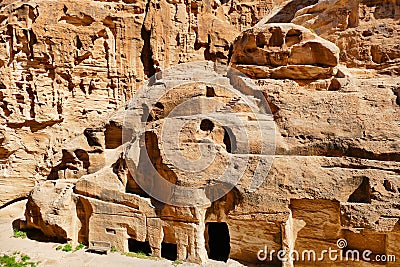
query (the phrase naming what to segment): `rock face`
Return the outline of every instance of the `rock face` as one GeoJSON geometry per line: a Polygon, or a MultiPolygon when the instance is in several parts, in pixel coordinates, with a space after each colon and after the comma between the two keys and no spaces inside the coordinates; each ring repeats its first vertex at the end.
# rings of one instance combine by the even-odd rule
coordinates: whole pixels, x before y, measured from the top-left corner
{"type": "Polygon", "coordinates": [[[63,146],[87,129],[87,135],[97,135],[94,129],[100,125],[129,99],[144,80],[159,70],[184,62],[204,59],[227,62],[231,42],[243,28],[252,26],[270,10],[274,3],[248,2],[223,3],[216,1],[207,2],[141,1],[99,1],[91,0],[57,1],[36,0],[30,1],[7,1],[0,4],[0,143],[0,206],[27,195],[37,182],[56,177],[54,166],[63,171],[68,157],[77,166],[65,175],[79,176],[92,172],[92,167],[84,166],[82,156],[75,155],[75,151],[63,151],[63,146]]]}
{"type": "MultiPolygon", "coordinates": [[[[26,216],[26,228],[42,229],[44,236],[56,236],[72,242],[108,241],[119,250],[126,251],[139,249],[139,244],[145,244],[153,255],[158,257],[163,256],[200,263],[206,261],[209,255],[215,259],[228,259],[229,253],[237,258],[241,258],[242,249],[239,240],[224,244],[227,250],[222,255],[212,256],[219,253],[219,248],[212,248],[217,237],[208,235],[220,227],[243,227],[242,221],[235,218],[228,218],[225,211],[232,211],[252,185],[254,173],[259,170],[258,163],[270,166],[273,152],[274,126],[272,114],[264,113],[260,100],[252,96],[246,100],[236,95],[241,93],[232,84],[242,82],[235,86],[246,92],[254,90],[242,76],[227,78],[215,71],[212,63],[199,63],[194,70],[188,66],[184,65],[176,70],[159,73],[162,78],[155,81],[150,90],[154,90],[166,95],[158,99],[157,106],[162,108],[151,112],[145,122],[147,130],[141,135],[135,135],[126,143],[121,143],[115,148],[108,147],[107,133],[98,139],[99,143],[106,143],[105,147],[98,147],[100,153],[105,159],[103,168],[91,174],[82,176],[77,180],[70,176],[58,176],[57,181],[47,181],[40,184],[32,191],[28,200],[26,216]],[[167,124],[178,125],[183,122],[185,126],[182,130],[180,140],[185,143],[184,156],[191,158],[195,157],[197,151],[214,143],[216,151],[214,162],[205,169],[197,172],[189,172],[174,165],[165,150],[158,140],[172,140],[174,136],[162,134],[167,124]],[[155,194],[149,195],[145,184],[150,182],[150,190],[161,186],[161,193],[168,193],[168,188],[153,177],[158,174],[152,172],[146,161],[147,154],[150,159],[150,163],[163,178],[175,185],[200,187],[215,183],[215,187],[206,188],[203,192],[222,190],[222,194],[218,197],[205,193],[203,198],[195,199],[196,195],[190,196],[189,200],[177,193],[172,197],[179,199],[176,206],[156,201],[162,196],[155,194]],[[241,131],[233,121],[232,113],[228,110],[233,110],[240,117],[249,137],[247,149],[240,137],[241,131]],[[179,106],[189,100],[194,101],[190,103],[192,107],[189,114],[185,106],[179,111],[179,106]],[[219,179],[233,184],[226,189],[217,183],[219,179]],[[47,199],[49,195],[59,196],[57,201],[47,199]],[[140,155],[137,161],[130,157],[131,153],[140,155]],[[241,179],[238,187],[234,186],[236,176],[241,179]],[[229,175],[224,179],[220,177],[229,169],[229,175]],[[260,129],[267,132],[269,139],[261,134],[260,129]],[[175,83],[172,89],[164,89],[171,83],[175,83]],[[179,81],[183,82],[181,87],[175,84],[179,81]],[[191,77],[194,71],[199,78],[191,77]],[[260,121],[254,121],[254,116],[258,117],[260,121]],[[71,212],[75,215],[68,215],[64,212],[71,212]],[[179,202],[186,204],[182,208],[179,202]],[[266,144],[259,144],[264,139],[266,144]]],[[[121,125],[124,120],[134,120],[125,111],[111,118],[109,125],[121,125]]],[[[145,109],[131,109],[141,120],[145,109]]],[[[175,147],[169,152],[176,156],[180,149],[175,147]]],[[[228,228],[224,228],[224,233],[229,237],[228,228]]],[[[138,129],[136,125],[128,125],[134,129],[138,129]]],[[[92,146],[87,142],[86,147],[92,146]]]]}
{"type": "MultiPolygon", "coordinates": [[[[260,250],[315,250],[318,256],[328,248],[337,249],[337,239],[347,239],[347,247],[340,252],[371,250],[374,255],[394,255],[399,258],[400,222],[400,95],[398,29],[399,3],[395,1],[276,1],[272,2],[202,1],[189,2],[159,1],[140,2],[124,1],[38,1],[25,2],[2,1],[0,21],[1,30],[0,51],[0,167],[0,206],[28,196],[24,227],[37,230],[52,240],[72,242],[106,241],[122,251],[142,251],[167,258],[202,263],[209,258],[222,261],[232,258],[245,263],[275,266],[316,266],[315,262],[289,260],[281,263],[275,254],[272,261],[260,262],[257,256],[260,250]],[[167,93],[151,108],[146,105],[133,107],[126,104],[143,82],[159,93],[167,93]],[[193,173],[185,173],[185,158],[195,160],[215,148],[210,166],[193,173]],[[160,202],[160,198],[172,199],[166,181],[173,185],[200,188],[200,194],[175,195],[176,206],[160,202]],[[228,63],[252,78],[224,73],[211,61],[228,63]],[[212,187],[231,162],[234,166],[220,188],[212,187]],[[181,125],[181,131],[163,138],[163,127],[181,125]],[[229,113],[237,114],[244,126],[240,127],[223,117],[229,113]],[[180,63],[208,59],[194,71],[180,63]],[[139,117],[135,123],[126,127],[124,116],[130,112],[139,117]],[[268,138],[264,138],[256,129],[267,122],[268,138]],[[157,189],[166,195],[152,196],[147,189],[157,189]],[[239,183],[230,179],[245,168],[239,183]],[[190,200],[199,205],[186,207],[178,204],[190,200]],[[257,172],[257,166],[271,167],[269,171],[257,172]],[[248,131],[248,140],[239,135],[241,129],[248,131]],[[225,194],[222,198],[212,199],[219,190],[225,194]],[[261,173],[261,179],[254,185],[252,178],[261,173]],[[126,129],[134,138],[124,139],[126,129]],[[158,69],[163,71],[148,80],[158,69]],[[180,64],[170,71],[165,68],[180,64]],[[269,150],[259,149],[266,144],[269,150]]],[[[339,260],[332,262],[326,256],[321,266],[383,266],[376,262],[339,260]]],[[[397,262],[386,262],[384,266],[398,266],[397,262]]]]}
{"type": "Polygon", "coordinates": [[[357,27],[359,24],[359,1],[350,1],[336,0],[334,1],[318,1],[316,4],[305,7],[296,12],[292,22],[313,29],[317,34],[327,36],[337,31],[342,31],[351,28],[357,27]],[[340,8],[341,12],[338,12],[340,8]]]}
{"type": "Polygon", "coordinates": [[[80,224],[77,225],[78,219],[78,215],[76,211],[76,198],[72,195],[73,189],[73,185],[66,182],[58,181],[60,182],[48,182],[43,186],[37,187],[31,192],[27,206],[26,213],[26,217],[30,219],[26,221],[26,226],[27,228],[40,230],[44,235],[52,240],[58,240],[62,242],[66,241],[67,237],[74,236],[74,240],[78,238],[78,233],[77,229],[80,229],[80,224]]]}
{"type": "Polygon", "coordinates": [[[339,54],[339,49],[333,44],[319,37],[306,28],[288,23],[259,24],[255,27],[245,31],[235,39],[233,46],[233,52],[231,60],[235,67],[252,77],[256,78],[293,79],[303,80],[321,79],[333,76],[333,68],[338,64],[339,54]]]}
{"type": "MultiPolygon", "coordinates": [[[[26,196],[36,182],[52,177],[51,167],[63,157],[73,157],[77,160],[84,162],[85,155],[77,155],[62,151],[61,147],[91,125],[98,125],[128,99],[136,88],[136,82],[144,78],[143,65],[140,59],[140,51],[143,47],[143,40],[133,38],[140,35],[140,27],[143,21],[144,3],[138,3],[135,7],[90,1],[72,2],[36,1],[23,2],[15,1],[1,8],[1,35],[0,60],[1,64],[0,115],[2,134],[0,160],[2,172],[1,205],[18,198],[26,196]],[[137,25],[127,31],[122,25],[137,25]]],[[[88,166],[81,165],[79,176],[88,172],[88,166]]]]}
{"type": "MultiPolygon", "coordinates": [[[[397,181],[400,169],[398,152],[400,130],[397,125],[399,108],[392,90],[400,81],[396,78],[382,78],[361,79],[354,77],[353,70],[340,69],[347,74],[348,82],[336,91],[318,88],[313,83],[302,85],[290,80],[272,79],[257,79],[258,87],[249,86],[247,78],[239,77],[244,92],[251,96],[264,95],[271,107],[276,129],[276,153],[270,171],[258,189],[250,193],[248,186],[254,172],[251,162],[239,183],[225,196],[206,205],[188,208],[161,204],[138,187],[137,180],[154,181],[150,172],[143,172],[144,158],[140,157],[133,172],[123,155],[126,147],[121,139],[119,144],[109,137],[106,129],[104,137],[98,136],[98,143],[106,143],[100,153],[105,159],[104,168],[92,174],[83,176],[79,179],[63,179],[41,183],[32,193],[27,206],[27,221],[33,221],[32,226],[51,233],[62,227],[64,238],[73,242],[87,242],[91,240],[107,240],[119,249],[135,251],[144,245],[152,255],[203,263],[208,258],[225,260],[229,257],[246,263],[260,263],[256,254],[263,248],[305,251],[313,248],[319,256],[321,251],[330,247],[336,249],[336,241],[341,238],[347,240],[349,249],[370,250],[377,254],[396,255],[399,232],[399,185],[397,181]],[[37,191],[47,187],[55,191],[66,183],[74,187],[64,199],[67,208],[74,198],[76,209],[75,222],[63,225],[64,215],[55,220],[48,214],[50,210],[62,214],[64,209],[56,203],[50,205],[38,197],[37,191]],[[76,229],[70,233],[71,225],[75,225],[76,229]],[[110,147],[105,140],[113,140],[110,147]],[[212,243],[218,243],[217,251],[212,243]],[[384,106],[386,112],[378,111],[384,106]]],[[[160,127],[174,108],[189,100],[216,98],[240,114],[246,115],[246,104],[240,101],[229,101],[234,97],[218,86],[196,81],[192,86],[174,87],[149,114],[150,119],[145,119],[148,128],[140,150],[145,147],[154,167],[163,178],[175,184],[196,186],[209,184],[227,163],[227,157],[236,155],[232,145],[228,146],[221,127],[216,124],[212,127],[195,119],[181,131],[182,153],[189,158],[196,158],[199,141],[205,138],[219,147],[218,157],[211,166],[200,175],[188,176],[173,164],[162,149],[160,127]]],[[[193,77],[184,66],[174,72],[160,74],[160,78],[152,82],[160,91],[181,79],[190,82],[193,77]]],[[[122,127],[122,117],[118,112],[105,127],[122,127]]],[[[216,107],[208,105],[192,108],[192,115],[198,115],[216,107]]],[[[346,260],[332,263],[327,257],[323,263],[329,266],[346,266],[346,260]]],[[[198,76],[213,82],[212,77],[205,76],[214,69],[208,65],[209,72],[196,72],[198,76]]],[[[219,80],[220,84],[239,84],[234,80],[219,80]]],[[[379,266],[364,261],[355,266],[379,266]]],[[[310,266],[297,261],[294,266],[310,266]]],[[[249,154],[256,157],[256,149],[249,154]]],[[[272,265],[280,263],[274,258],[272,265]]],[[[294,262],[284,263],[289,267],[294,262]]],[[[45,199],[48,193],[40,196],[45,199]]]]}
{"type": "Polygon", "coordinates": [[[398,1],[389,0],[373,1],[364,0],[356,1],[345,1],[338,0],[334,1],[320,1],[314,5],[308,6],[301,9],[296,12],[292,22],[306,27],[313,30],[319,35],[335,43],[341,49],[341,59],[348,67],[364,67],[378,69],[382,73],[398,73],[399,67],[399,53],[398,49],[399,31],[399,25],[397,22],[400,17],[400,6],[398,1]]]}

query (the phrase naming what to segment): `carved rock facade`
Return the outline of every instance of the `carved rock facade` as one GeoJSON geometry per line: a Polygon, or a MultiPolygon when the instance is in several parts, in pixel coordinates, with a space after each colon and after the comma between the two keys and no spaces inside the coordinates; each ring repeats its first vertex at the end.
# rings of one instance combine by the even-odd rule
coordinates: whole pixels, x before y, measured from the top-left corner
{"type": "MultiPolygon", "coordinates": [[[[123,251],[140,248],[154,255],[202,263],[208,258],[225,260],[229,257],[243,262],[258,263],[257,252],[267,246],[271,249],[323,250],[334,246],[338,238],[346,238],[349,249],[371,250],[376,254],[395,254],[399,251],[400,157],[400,96],[398,32],[399,3],[395,1],[293,1],[281,2],[194,1],[186,2],[156,1],[143,2],[119,1],[28,1],[2,1],[0,20],[1,31],[0,50],[0,163],[1,169],[0,206],[29,195],[24,227],[40,230],[45,236],[63,241],[80,242],[107,240],[123,251]],[[246,178],[221,199],[196,208],[183,208],[160,204],[137,185],[134,178],[146,178],[146,173],[137,165],[136,171],[129,170],[123,154],[126,145],[122,140],[122,116],[118,111],[149,76],[176,64],[201,59],[229,63],[253,77],[257,86],[243,89],[261,109],[260,96],[264,96],[271,110],[270,120],[275,126],[276,153],[270,171],[256,192],[249,192],[246,178]],[[308,57],[301,57],[306,49],[308,57]]],[[[198,144],[215,143],[219,148],[216,164],[199,178],[183,176],[164,156],[160,148],[158,128],[163,119],[163,111],[173,107],[181,100],[214,97],[244,113],[246,120],[251,121],[241,100],[200,83],[177,94],[154,110],[148,123],[151,130],[142,140],[141,147],[147,147],[157,171],[172,183],[197,186],[208,184],[210,176],[217,174],[235,150],[226,140],[223,125],[205,125],[202,129],[200,120],[193,122],[182,137],[188,148],[186,156],[195,158],[198,144]]],[[[372,262],[351,262],[352,266],[382,266],[372,262]]],[[[347,262],[326,262],[325,266],[347,266],[347,262]]],[[[254,134],[254,153],[261,140],[254,134]]],[[[186,77],[185,69],[172,77],[186,77]]],[[[250,178],[253,170],[251,164],[245,177],[250,178]]],[[[166,81],[150,80],[161,86],[166,81]]],[[[290,261],[281,265],[294,266],[290,261]]],[[[272,265],[280,265],[276,258],[272,265]]],[[[297,267],[307,263],[296,262],[297,267]]]]}

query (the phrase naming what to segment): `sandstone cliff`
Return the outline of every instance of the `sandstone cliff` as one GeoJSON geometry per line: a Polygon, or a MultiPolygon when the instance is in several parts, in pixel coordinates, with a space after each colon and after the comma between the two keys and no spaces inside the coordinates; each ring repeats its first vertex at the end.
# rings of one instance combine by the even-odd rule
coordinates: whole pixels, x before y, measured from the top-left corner
{"type": "MultiPolygon", "coordinates": [[[[257,252],[266,245],[271,249],[314,249],[318,251],[334,246],[337,239],[346,238],[349,249],[370,249],[376,254],[396,254],[399,249],[400,159],[400,124],[399,31],[400,5],[399,1],[316,1],[164,1],[2,1],[0,13],[1,38],[0,45],[0,121],[0,206],[29,195],[24,227],[40,230],[45,236],[63,241],[87,243],[91,240],[108,240],[121,250],[129,250],[140,242],[147,243],[153,256],[165,256],[165,251],[174,251],[177,259],[203,263],[208,257],[225,260],[227,256],[244,262],[257,263],[257,252]],[[216,162],[201,174],[191,176],[176,167],[162,150],[160,129],[170,111],[186,100],[215,98],[228,109],[241,114],[252,130],[253,115],[249,115],[249,106],[255,105],[260,113],[265,109],[274,129],[275,157],[270,161],[271,152],[262,154],[259,148],[264,139],[255,131],[251,133],[249,150],[239,150],[241,145],[226,137],[227,125],[218,125],[211,116],[208,121],[194,120],[185,127],[180,140],[185,146],[184,155],[194,160],[201,147],[211,142],[217,146],[216,162]],[[151,180],[144,164],[150,164],[163,178],[176,185],[204,186],[215,181],[233,157],[239,166],[243,161],[235,154],[248,155],[250,160],[242,181],[231,188],[226,196],[216,201],[206,201],[197,207],[179,207],[159,203],[138,186],[138,181],[151,180]],[[122,137],[125,110],[128,102],[142,84],[164,89],[179,79],[192,82],[193,86],[179,88],[160,101],[143,122],[150,128],[137,142],[137,161],[130,164],[124,156],[127,144],[122,137]],[[208,59],[199,75],[211,75],[207,82],[188,75],[185,67],[147,80],[156,72],[178,64],[208,59]],[[256,159],[272,167],[256,191],[248,191],[251,178],[256,171],[256,159]],[[229,251],[216,256],[212,238],[213,228],[228,234],[229,251]],[[212,62],[230,65],[252,78],[226,76],[213,80],[219,74],[212,62]],[[217,86],[210,86],[211,81],[223,86],[236,84],[251,104],[217,86]],[[146,163],[141,151],[145,146],[151,162],[146,163]]],[[[200,101],[191,115],[201,114],[205,110],[221,114],[221,106],[202,105],[200,101]]],[[[352,266],[378,266],[372,262],[351,262],[352,266]]],[[[346,262],[324,262],[325,266],[348,266],[346,262]]],[[[306,263],[288,261],[282,266],[306,266],[306,263]]]]}

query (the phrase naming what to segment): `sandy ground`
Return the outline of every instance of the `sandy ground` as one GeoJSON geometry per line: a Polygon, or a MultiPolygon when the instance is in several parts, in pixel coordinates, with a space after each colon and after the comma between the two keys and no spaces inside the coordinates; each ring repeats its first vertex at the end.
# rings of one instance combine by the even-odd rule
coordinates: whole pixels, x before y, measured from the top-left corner
{"type": "MultiPolygon", "coordinates": [[[[173,266],[171,261],[165,260],[151,260],[134,258],[122,255],[118,253],[111,253],[108,255],[101,255],[85,252],[83,249],[75,252],[62,252],[55,249],[60,243],[50,243],[40,242],[28,239],[14,238],[13,235],[12,223],[15,219],[24,218],[23,214],[24,212],[26,201],[19,201],[0,210],[0,255],[5,254],[9,255],[16,251],[29,255],[32,261],[39,261],[42,263],[38,266],[60,266],[64,267],[91,266],[99,267],[106,266],[133,266],[135,267],[150,266],[160,267],[173,266]]],[[[231,266],[229,267],[243,266],[235,262],[230,260],[226,263],[211,260],[202,266],[208,267],[231,266]]],[[[196,264],[185,263],[177,266],[190,267],[201,266],[196,264]]]]}

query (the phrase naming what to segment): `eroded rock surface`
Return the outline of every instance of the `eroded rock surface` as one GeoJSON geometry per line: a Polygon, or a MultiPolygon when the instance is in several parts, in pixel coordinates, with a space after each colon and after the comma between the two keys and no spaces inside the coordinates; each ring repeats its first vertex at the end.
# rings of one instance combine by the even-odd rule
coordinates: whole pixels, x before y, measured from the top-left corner
{"type": "MultiPolygon", "coordinates": [[[[255,2],[249,3],[240,1],[235,3],[215,1],[206,2],[198,1],[183,2],[165,1],[53,1],[40,0],[26,1],[7,1],[0,4],[0,154],[0,206],[26,196],[36,183],[48,179],[54,179],[62,175],[79,177],[92,172],[93,166],[80,166],[83,153],[96,154],[87,151],[63,150],[63,147],[86,129],[94,129],[104,124],[107,119],[128,100],[144,80],[159,70],[184,62],[199,60],[209,60],[227,62],[231,43],[241,30],[252,26],[273,7],[273,3],[255,2]]],[[[109,134],[114,128],[111,124],[106,130],[109,134]]]]}
{"type": "Polygon", "coordinates": [[[314,5],[306,7],[297,11],[292,22],[306,27],[313,30],[320,36],[333,42],[340,48],[341,52],[340,59],[350,67],[366,67],[380,70],[383,73],[398,73],[399,69],[399,52],[398,48],[399,38],[399,26],[398,21],[400,17],[400,5],[398,1],[389,0],[373,1],[364,0],[358,1],[320,1],[314,5]]]}
{"type": "MultiPolygon", "coordinates": [[[[347,239],[349,249],[370,250],[375,254],[399,255],[400,155],[400,81],[398,77],[398,27],[399,1],[300,1],[270,2],[203,1],[191,2],[152,1],[147,2],[115,1],[33,1],[25,2],[3,1],[1,10],[0,83],[0,156],[1,170],[0,205],[29,195],[24,227],[40,230],[46,237],[71,242],[107,241],[122,251],[143,250],[153,255],[199,263],[212,259],[225,260],[229,257],[245,263],[260,263],[256,256],[260,249],[314,250],[318,253],[331,247],[335,249],[338,238],[347,239]],[[192,118],[183,128],[176,151],[191,159],[197,159],[201,147],[215,144],[218,153],[214,163],[201,173],[188,175],[174,165],[164,152],[160,129],[173,109],[188,100],[217,99],[218,105],[198,103],[190,106],[194,116],[206,111],[222,113],[228,110],[241,114],[251,130],[256,118],[249,115],[248,103],[220,87],[237,84],[260,111],[268,104],[271,111],[267,117],[275,127],[276,154],[263,183],[254,191],[249,190],[257,161],[264,157],[266,165],[270,155],[260,153],[260,145],[266,140],[251,131],[248,150],[242,148],[241,139],[227,139],[226,124],[219,124],[210,116],[207,121],[192,118]],[[134,141],[137,157],[131,163],[124,157],[127,145],[122,136],[126,102],[149,76],[176,64],[201,59],[228,63],[252,77],[257,86],[248,86],[250,78],[233,79],[228,75],[219,80],[219,86],[212,86],[205,81],[175,88],[140,122],[147,126],[147,132],[134,141]],[[245,163],[239,155],[248,155],[250,160],[242,179],[223,198],[195,207],[184,207],[162,204],[145,192],[136,181],[148,182],[149,187],[161,186],[152,182],[157,173],[174,185],[205,186],[216,181],[231,157],[240,168],[245,163]],[[148,172],[146,164],[153,166],[156,172],[148,172]],[[144,161],[147,152],[151,162],[144,161]]],[[[148,83],[161,91],[179,80],[193,82],[198,77],[182,67],[151,79],[148,83]]],[[[210,63],[196,74],[212,82],[217,69],[210,63]]],[[[295,262],[280,263],[276,258],[270,265],[283,266],[309,266],[315,263],[295,262]]],[[[323,266],[350,266],[346,261],[332,262],[325,259],[323,266]]],[[[383,266],[374,262],[351,262],[351,266],[383,266]]],[[[139,116],[146,112],[144,107],[138,109],[139,116]]],[[[398,266],[395,262],[387,262],[386,266],[398,266]]],[[[198,200],[208,200],[202,194],[198,200]]]]}
{"type": "Polygon", "coordinates": [[[257,78],[292,79],[304,80],[323,79],[333,76],[333,68],[338,64],[339,54],[339,50],[334,44],[319,37],[306,28],[288,23],[259,24],[250,29],[243,32],[235,41],[233,45],[233,51],[231,62],[237,68],[251,77],[257,78]]]}
{"type": "MultiPolygon", "coordinates": [[[[105,160],[105,168],[80,178],[45,182],[36,188],[48,188],[50,183],[70,183],[74,188],[73,196],[76,204],[75,231],[68,234],[67,239],[73,242],[87,242],[91,240],[107,240],[123,251],[134,250],[138,242],[144,242],[154,256],[165,256],[172,246],[177,248],[173,258],[202,263],[208,258],[225,260],[229,257],[245,263],[259,263],[256,253],[267,245],[269,249],[302,250],[313,249],[318,253],[330,247],[335,248],[338,238],[347,239],[350,248],[362,250],[370,249],[376,254],[396,254],[400,215],[398,211],[400,185],[397,180],[400,174],[398,113],[400,109],[392,90],[397,84],[397,79],[385,77],[366,80],[354,77],[351,71],[342,67],[349,81],[338,90],[329,91],[329,83],[321,84],[299,84],[289,79],[257,79],[258,87],[248,86],[250,79],[243,77],[218,81],[226,85],[233,83],[240,84],[243,91],[251,97],[263,94],[272,108],[270,116],[276,127],[276,153],[270,170],[263,183],[254,191],[249,190],[257,157],[259,144],[256,132],[250,135],[250,160],[246,171],[240,181],[222,198],[202,206],[188,208],[161,204],[140,188],[136,182],[144,181],[157,188],[154,178],[156,174],[148,171],[144,157],[147,152],[152,165],[161,176],[172,183],[188,186],[204,186],[221,176],[229,158],[240,152],[240,144],[227,143],[223,128],[211,116],[208,123],[194,119],[185,124],[179,139],[184,146],[178,149],[188,158],[195,159],[204,138],[218,147],[218,153],[212,164],[200,174],[189,175],[179,168],[167,157],[160,141],[163,123],[174,108],[187,101],[213,98],[221,102],[220,106],[191,104],[191,114],[195,115],[214,110],[221,112],[225,102],[236,113],[248,116],[248,108],[244,101],[230,101],[236,98],[221,87],[199,82],[170,90],[144,120],[148,129],[136,153],[140,156],[132,172],[123,153],[126,146],[121,141],[120,146],[101,150],[105,160]],[[220,242],[217,251],[213,245],[216,235],[220,242]],[[377,111],[385,105],[386,112],[377,111]]],[[[190,72],[183,66],[176,71],[161,74],[153,83],[161,89],[181,79],[187,82],[197,76],[213,81],[207,73],[190,78],[190,72]]],[[[52,229],[61,224],[42,215],[34,226],[49,225],[52,229]]],[[[122,125],[122,113],[117,113],[107,125],[122,125]]],[[[347,261],[331,262],[327,257],[324,262],[327,266],[346,266],[347,261]]],[[[31,211],[30,205],[41,202],[30,197],[27,208],[31,211]]],[[[358,266],[376,266],[362,261],[358,266]]],[[[234,161],[242,165],[246,163],[238,158],[234,161]]],[[[294,266],[308,266],[297,261],[294,266]]],[[[140,118],[144,110],[138,108],[140,118]]],[[[64,226],[65,233],[71,228],[64,226]]],[[[61,209],[53,204],[56,210],[61,209]]]]}

